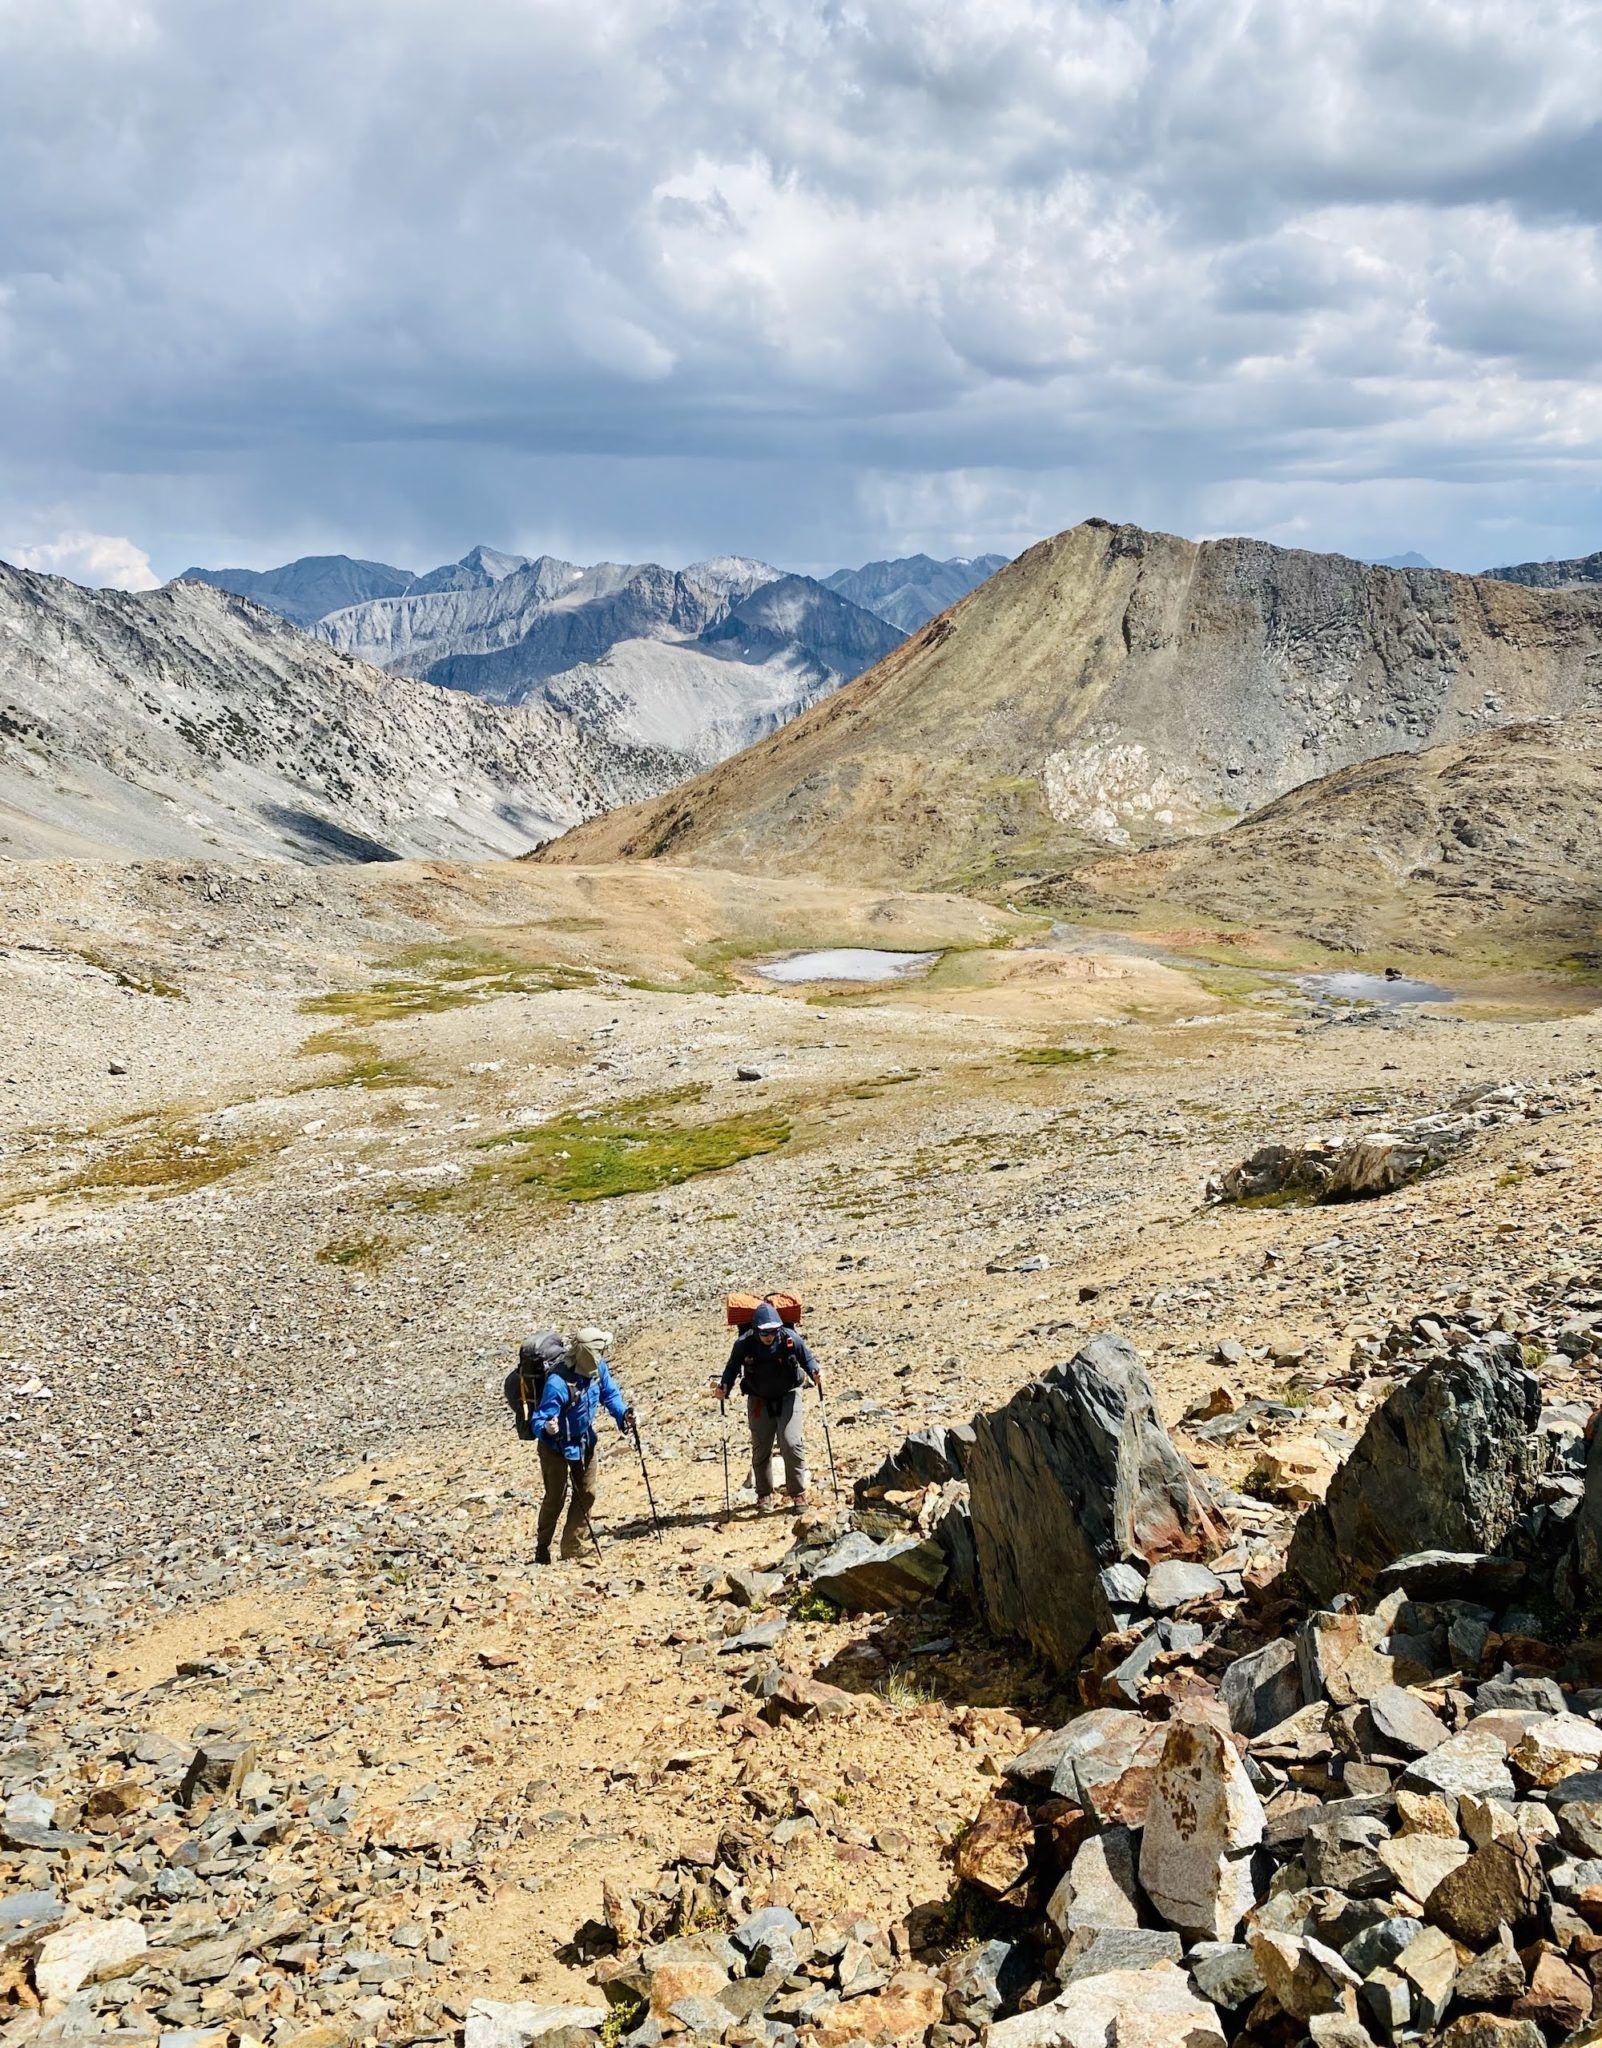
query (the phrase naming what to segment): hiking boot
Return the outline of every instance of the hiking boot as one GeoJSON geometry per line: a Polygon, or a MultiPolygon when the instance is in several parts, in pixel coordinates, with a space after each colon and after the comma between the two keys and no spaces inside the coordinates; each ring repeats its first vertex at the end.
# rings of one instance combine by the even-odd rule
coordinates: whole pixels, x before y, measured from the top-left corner
{"type": "Polygon", "coordinates": [[[788,1497],[790,1511],[797,1513],[805,1512],[809,1504],[809,1495],[803,1491],[792,1494],[788,1497]]]}
{"type": "Polygon", "coordinates": [[[757,1496],[755,1502],[755,1512],[759,1515],[765,1515],[777,1511],[778,1505],[777,1495],[771,1493],[757,1496]]]}
{"type": "Polygon", "coordinates": [[[549,1565],[551,1561],[551,1553],[548,1545],[537,1545],[534,1561],[538,1565],[549,1565]]]}

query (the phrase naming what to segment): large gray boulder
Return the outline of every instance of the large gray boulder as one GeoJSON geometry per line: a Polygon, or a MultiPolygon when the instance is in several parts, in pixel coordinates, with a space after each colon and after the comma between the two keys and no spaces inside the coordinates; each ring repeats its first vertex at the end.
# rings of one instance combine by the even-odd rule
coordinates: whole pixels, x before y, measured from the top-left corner
{"type": "Polygon", "coordinates": [[[980,1596],[987,1618],[995,1631],[1023,1638],[1059,1668],[1070,1667],[1113,1620],[1098,1578],[1103,1567],[1125,1559],[1198,1558],[1217,1548],[1224,1536],[1198,1475],[1175,1447],[1158,1418],[1151,1384],[1131,1345],[1117,1336],[1101,1335],[996,1410],[976,1417],[967,1470],[980,1596]]]}
{"type": "Polygon", "coordinates": [[[1357,1446],[1330,1482],[1325,1501],[1307,1510],[1296,1527],[1287,1556],[1287,1573],[1317,1600],[1328,1600],[1338,1591],[1366,1592],[1386,1566],[1411,1553],[1433,1550],[1493,1552],[1530,1504],[1547,1456],[1536,1430],[1542,1401],[1538,1381],[1509,1355],[1488,1350],[1424,1366],[1394,1390],[1370,1418],[1357,1446]]]}

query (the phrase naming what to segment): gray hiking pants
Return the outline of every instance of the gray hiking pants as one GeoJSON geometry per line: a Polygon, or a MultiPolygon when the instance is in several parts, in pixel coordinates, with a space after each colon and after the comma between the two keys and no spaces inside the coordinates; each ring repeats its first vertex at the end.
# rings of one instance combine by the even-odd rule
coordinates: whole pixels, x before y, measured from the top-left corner
{"type": "Polygon", "coordinates": [[[783,1397],[775,1414],[763,1400],[749,1396],[747,1402],[755,1488],[758,1499],[764,1499],[774,1492],[772,1464],[776,1445],[783,1460],[786,1491],[794,1497],[804,1493],[808,1487],[800,1389],[783,1397]]]}
{"type": "Polygon", "coordinates": [[[537,1525],[537,1541],[540,1549],[548,1549],[566,1498],[568,1505],[561,1545],[561,1556],[569,1560],[586,1554],[587,1534],[586,1521],[593,1511],[598,1483],[598,1444],[583,1461],[567,1461],[559,1448],[542,1440],[539,1445],[539,1458],[544,1494],[537,1525]]]}

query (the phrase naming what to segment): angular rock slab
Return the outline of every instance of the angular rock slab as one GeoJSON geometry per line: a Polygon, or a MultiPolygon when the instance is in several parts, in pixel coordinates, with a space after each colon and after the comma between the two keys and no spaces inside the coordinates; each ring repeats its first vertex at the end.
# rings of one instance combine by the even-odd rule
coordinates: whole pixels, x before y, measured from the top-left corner
{"type": "Polygon", "coordinates": [[[1106,2048],[1113,2042],[1139,2043],[1139,2048],[1224,2048],[1225,2036],[1215,2008],[1197,1996],[1185,1971],[1166,1961],[1145,1969],[1104,1971],[1074,1983],[1052,2003],[996,2024],[989,2031],[987,2048],[1106,2048]]]}
{"type": "Polygon", "coordinates": [[[463,2048],[540,2048],[540,2044],[580,2032],[599,2033],[608,2020],[609,2010],[604,2004],[596,2007],[541,2005],[527,2001],[474,2000],[467,2009],[463,2048]]]}
{"type": "Polygon", "coordinates": [[[1229,1941],[1254,1901],[1250,1851],[1264,1840],[1264,1810],[1230,1741],[1210,1726],[1178,1720],[1169,1726],[1146,1817],[1139,1862],[1140,1881],[1162,1919],[1182,1932],[1209,1940],[1229,1941]]]}
{"type": "Polygon", "coordinates": [[[880,1543],[855,1530],[843,1537],[811,1571],[812,1588],[849,1612],[885,1611],[916,1606],[939,1591],[949,1569],[945,1549],[934,1539],[915,1537],[880,1543]]]}
{"type": "Polygon", "coordinates": [[[1131,1345],[1110,1334],[1092,1339],[1070,1360],[1019,1391],[1005,1406],[976,1418],[967,1469],[981,1602],[995,1631],[1024,1639],[1058,1668],[1069,1668],[1112,1619],[1098,1576],[1104,1567],[1122,1560],[1196,1559],[1223,1546],[1225,1532],[1209,1505],[1199,1476],[1178,1451],[1158,1418],[1152,1386],[1131,1345]]]}
{"type": "Polygon", "coordinates": [[[1528,1504],[1547,1457],[1537,1433],[1541,1404],[1540,1382],[1522,1366],[1488,1352],[1427,1365],[1399,1385],[1371,1416],[1355,1450],[1335,1474],[1323,1503],[1307,1509],[1296,1526],[1287,1555],[1287,1574],[1320,1601],[1340,1591],[1366,1592],[1385,1567],[1421,1551],[1493,1552],[1528,1504]]]}
{"type": "Polygon", "coordinates": [[[145,1954],[149,1943],[144,1927],[136,1920],[84,1920],[66,1924],[48,1935],[40,1946],[34,1965],[35,1985],[42,1998],[65,2002],[83,1986],[127,1974],[145,1954]]]}

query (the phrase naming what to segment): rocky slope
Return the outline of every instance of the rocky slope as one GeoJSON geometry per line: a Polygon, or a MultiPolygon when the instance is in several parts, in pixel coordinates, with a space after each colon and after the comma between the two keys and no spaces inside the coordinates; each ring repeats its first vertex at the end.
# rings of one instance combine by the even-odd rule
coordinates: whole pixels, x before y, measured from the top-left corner
{"type": "Polygon", "coordinates": [[[1236,539],[1199,543],[1092,520],[1033,548],[862,677],[757,747],[665,797],[595,823],[549,850],[551,859],[655,858],[1004,887],[1083,858],[1090,849],[1210,830],[1323,774],[1401,750],[1466,739],[1519,719],[1584,712],[1602,704],[1602,593],[1539,591],[1436,571],[1398,571],[1236,539]]]}
{"type": "Polygon", "coordinates": [[[1451,744],[1356,765],[1299,788],[1217,836],[1097,864],[1076,877],[1090,901],[1163,902],[1245,926],[1295,934],[1341,950],[1414,949],[1499,954],[1519,966],[1596,947],[1597,906],[1602,900],[1602,717],[1579,716],[1503,727],[1451,744]]]}
{"type": "Polygon", "coordinates": [[[1580,588],[1602,583],[1602,551],[1581,558],[1527,563],[1490,569],[1485,574],[1496,579],[1535,588],[1550,589],[1580,588]]]}
{"type": "Polygon", "coordinates": [[[609,802],[672,782],[686,764],[676,756],[608,741],[544,704],[515,709],[481,704],[351,661],[245,600],[191,582],[144,594],[99,591],[0,565],[0,857],[52,854],[179,855],[210,849],[317,861],[387,859],[402,854],[516,854],[609,802]]]}
{"type": "MultiPolygon", "coordinates": [[[[1525,1766],[1598,1710],[1567,1641],[1526,1634],[1515,1588],[1368,1596],[1344,1617],[1258,1598],[1291,1513],[1441,1354],[1500,1349],[1543,1384],[1541,1440],[1563,1454],[1597,1393],[1602,1116],[1591,1019],[1411,1015],[1386,1032],[1221,997],[1156,964],[987,945],[1019,924],[986,907],[640,866],[594,871],[503,862],[316,869],[189,861],[0,865],[0,1903],[0,2037],[12,2048],[85,2040],[275,2048],[529,2038],[494,2006],[619,2003],[606,2039],[635,2034],[635,1981],[664,2009],[696,1994],[724,2006],[729,2043],[978,2045],[990,2023],[1089,2028],[1087,1984],[1126,2002],[1114,2040],[1171,2042],[1139,2002],[1174,1972],[1114,1968],[1178,1945],[1191,2027],[1363,2046],[1293,2006],[1354,1988],[1319,1948],[1414,2015],[1412,1986],[1553,2018],[1591,1972],[1589,1879],[1533,1830],[1597,1825],[1525,1766]],[[761,1277],[798,1286],[824,1363],[840,1483],[878,1535],[920,1539],[950,1490],[877,1479],[903,1435],[1042,1405],[1095,1330],[1137,1347],[1163,1424],[1228,1526],[1234,1552],[1109,1571],[1119,1627],[1078,1679],[988,1632],[949,1587],[888,1613],[796,1598],[829,1526],[742,1513],[724,1520],[718,1418],[702,1380],[723,1354],[722,1291],[761,1277]],[[596,1560],[534,1567],[532,1455],[510,1430],[500,1388],[516,1339],[536,1321],[611,1323],[665,1528],[658,1542],[632,1447],[608,1437],[596,1560]],[[1199,1205],[1209,1170],[1327,1120],[1356,1133],[1438,1108],[1474,1077],[1516,1080],[1545,1110],[1386,1199],[1332,1208],[1199,1205]],[[1214,1726],[1265,1807],[1264,1859],[1194,1862],[1253,1888],[1251,1917],[1219,1954],[1165,1917],[1174,1875],[1118,1833],[1148,1828],[1169,1732],[1214,1726]],[[1534,1930],[1418,1951],[1384,1972],[1453,1902],[1425,1883],[1513,1821],[1530,1843],[1534,1930]],[[827,942],[960,946],[936,977],[824,1004],[736,978],[739,957],[827,942]],[[623,1124],[636,1146],[784,1123],[779,1149],[656,1156],[684,1173],[576,1203],[504,1141],[557,1123],[547,1173],[623,1124]],[[1425,1714],[1497,1780],[1434,1802],[1394,1740],[1425,1714]]],[[[1156,1471],[1100,1408],[1061,1443],[1156,1471]]],[[[1579,1471],[1556,1456],[1531,1512],[1561,1522],[1579,1471]]],[[[1115,1511],[1107,1533],[1150,1538],[1154,1517],[1115,1511]]]]}
{"type": "Polygon", "coordinates": [[[899,631],[809,578],[787,576],[761,563],[728,556],[672,572],[654,564],[578,566],[548,557],[526,562],[479,549],[454,570],[419,579],[407,594],[331,613],[315,629],[332,646],[391,670],[499,702],[575,705],[598,739],[622,745],[665,744],[694,766],[709,765],[761,736],[872,663],[899,642],[899,631]]]}
{"type": "Polygon", "coordinates": [[[904,633],[911,633],[954,604],[1007,564],[1007,556],[996,554],[938,560],[920,552],[910,557],[873,561],[855,569],[841,569],[823,579],[826,586],[898,627],[904,633]]]}

